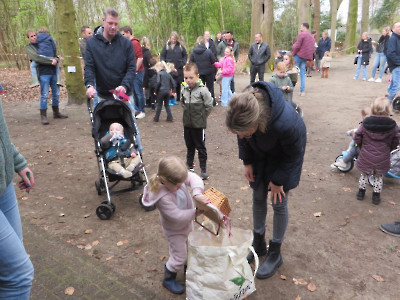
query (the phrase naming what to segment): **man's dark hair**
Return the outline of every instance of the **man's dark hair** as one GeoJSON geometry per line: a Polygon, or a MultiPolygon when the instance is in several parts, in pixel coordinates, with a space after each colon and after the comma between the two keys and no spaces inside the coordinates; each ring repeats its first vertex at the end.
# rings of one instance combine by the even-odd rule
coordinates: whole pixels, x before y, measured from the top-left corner
{"type": "Polygon", "coordinates": [[[231,30],[226,30],[226,33],[231,33],[229,34],[233,35],[233,31],[231,30]]]}
{"type": "Polygon", "coordinates": [[[157,61],[156,59],[152,57],[152,58],[149,59],[149,66],[152,67],[156,65],[157,61]]]}
{"type": "Polygon", "coordinates": [[[107,17],[107,15],[109,15],[115,18],[119,17],[119,15],[117,11],[113,8],[108,8],[104,11],[104,15],[103,16],[105,20],[107,17]]]}
{"type": "Polygon", "coordinates": [[[308,31],[309,27],[309,24],[305,22],[301,24],[303,25],[303,26],[307,28],[308,31]]]}
{"type": "Polygon", "coordinates": [[[133,29],[129,26],[124,26],[122,27],[121,27],[119,31],[122,32],[120,31],[128,32],[132,35],[133,35],[132,30],[133,29]]]}
{"type": "Polygon", "coordinates": [[[84,25],[86,26],[82,26],[81,29],[81,33],[83,33],[87,30],[85,29],[90,29],[90,26],[84,25]]]}

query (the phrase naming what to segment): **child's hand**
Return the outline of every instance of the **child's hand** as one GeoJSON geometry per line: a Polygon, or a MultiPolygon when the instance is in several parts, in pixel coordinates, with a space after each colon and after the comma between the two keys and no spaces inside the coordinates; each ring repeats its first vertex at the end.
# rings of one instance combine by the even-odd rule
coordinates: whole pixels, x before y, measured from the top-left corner
{"type": "Polygon", "coordinates": [[[132,158],[136,157],[138,155],[134,152],[132,152],[131,155],[132,158]]]}
{"type": "Polygon", "coordinates": [[[211,203],[211,202],[207,196],[203,194],[199,194],[193,197],[196,201],[206,204],[211,203]]]}

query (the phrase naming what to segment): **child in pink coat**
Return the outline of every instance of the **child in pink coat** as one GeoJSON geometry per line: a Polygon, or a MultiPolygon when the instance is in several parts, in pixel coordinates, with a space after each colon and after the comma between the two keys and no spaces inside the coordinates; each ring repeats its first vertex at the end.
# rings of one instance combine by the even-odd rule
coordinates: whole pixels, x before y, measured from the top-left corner
{"type": "Polygon", "coordinates": [[[192,172],[188,172],[186,165],[182,160],[174,156],[170,156],[161,159],[158,166],[158,171],[150,180],[148,185],[144,187],[143,204],[146,206],[156,205],[159,211],[162,229],[167,239],[169,246],[169,252],[170,256],[165,266],[165,273],[163,281],[163,286],[175,294],[180,294],[184,292],[184,287],[176,281],[177,271],[183,268],[186,263],[187,257],[187,241],[189,233],[193,230],[193,221],[197,213],[193,199],[203,203],[209,203],[209,199],[203,194],[204,188],[203,180],[199,176],[192,172]],[[187,187],[191,187],[191,196],[187,187]]]}
{"type": "Polygon", "coordinates": [[[225,50],[225,55],[221,60],[220,62],[215,62],[214,65],[222,70],[222,88],[221,105],[227,107],[228,103],[232,96],[232,93],[230,87],[231,82],[234,74],[235,68],[235,63],[233,57],[233,52],[231,47],[226,47],[225,50]]]}

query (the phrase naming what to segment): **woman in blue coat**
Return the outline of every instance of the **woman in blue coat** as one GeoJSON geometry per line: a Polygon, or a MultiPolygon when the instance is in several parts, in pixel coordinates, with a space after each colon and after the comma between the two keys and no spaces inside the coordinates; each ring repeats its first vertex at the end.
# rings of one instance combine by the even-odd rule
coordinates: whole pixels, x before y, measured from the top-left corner
{"type": "Polygon", "coordinates": [[[326,51],[330,51],[331,45],[331,40],[330,38],[327,30],[324,30],[321,37],[318,42],[316,52],[316,67],[318,71],[320,68],[320,62],[324,56],[324,54],[326,51]]]}
{"type": "MultiPolygon", "coordinates": [[[[306,144],[306,128],[302,119],[284,98],[282,92],[273,84],[265,82],[257,82],[248,87],[241,93],[234,94],[230,101],[226,117],[226,124],[229,130],[238,136],[239,158],[244,162],[244,174],[253,190],[253,225],[254,235],[253,246],[256,252],[260,256],[267,254],[267,257],[256,273],[257,278],[263,279],[271,277],[283,262],[280,250],[288,223],[288,192],[299,184],[306,144]],[[265,237],[265,224],[267,212],[267,201],[268,191],[270,191],[274,213],[272,238],[269,242],[269,249],[267,253],[265,237]]],[[[249,253],[248,260],[250,261],[255,258],[249,253]]]]}

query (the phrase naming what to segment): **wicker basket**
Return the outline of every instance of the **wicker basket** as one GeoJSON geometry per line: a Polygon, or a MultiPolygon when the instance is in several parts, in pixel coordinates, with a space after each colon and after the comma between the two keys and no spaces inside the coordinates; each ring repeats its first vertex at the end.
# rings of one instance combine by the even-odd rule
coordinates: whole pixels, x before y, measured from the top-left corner
{"type": "Polygon", "coordinates": [[[221,212],[227,216],[229,216],[231,209],[228,200],[227,196],[222,193],[213,187],[212,187],[204,191],[204,195],[206,195],[210,200],[221,212]]]}

